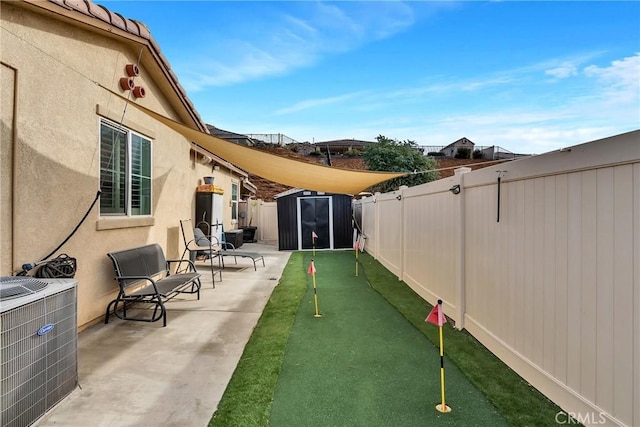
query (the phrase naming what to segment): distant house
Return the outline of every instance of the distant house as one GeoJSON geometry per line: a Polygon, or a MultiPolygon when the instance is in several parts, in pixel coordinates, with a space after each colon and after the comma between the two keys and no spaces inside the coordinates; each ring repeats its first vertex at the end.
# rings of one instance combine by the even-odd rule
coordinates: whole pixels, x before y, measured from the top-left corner
{"type": "Polygon", "coordinates": [[[474,150],[475,143],[465,137],[463,137],[458,140],[446,146],[439,151],[447,157],[456,157],[460,148],[464,148],[469,149],[469,153],[472,154],[474,150]]]}
{"type": "Polygon", "coordinates": [[[210,134],[225,140],[236,143],[241,145],[250,146],[254,146],[256,142],[250,137],[246,135],[236,133],[218,128],[212,125],[206,124],[210,134]]]}
{"type": "Polygon", "coordinates": [[[358,140],[354,139],[341,139],[339,140],[333,140],[315,143],[316,150],[325,153],[329,151],[331,155],[341,155],[346,153],[351,150],[356,150],[362,152],[366,146],[371,144],[375,144],[375,142],[371,141],[358,140]]]}
{"type": "Polygon", "coordinates": [[[529,154],[521,154],[513,153],[509,151],[498,146],[490,146],[488,147],[483,147],[480,151],[482,160],[483,159],[498,160],[513,159],[532,156],[529,154]]]}

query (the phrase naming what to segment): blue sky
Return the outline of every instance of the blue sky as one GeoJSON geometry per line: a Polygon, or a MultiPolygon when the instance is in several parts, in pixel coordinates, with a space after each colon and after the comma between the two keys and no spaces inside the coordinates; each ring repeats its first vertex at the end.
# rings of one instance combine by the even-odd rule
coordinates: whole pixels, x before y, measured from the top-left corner
{"type": "Polygon", "coordinates": [[[346,138],[373,140],[380,134],[396,140],[412,140],[424,146],[443,146],[465,136],[480,146],[497,145],[513,152],[537,154],[640,128],[640,1],[553,1],[375,2],[353,1],[329,2],[301,1],[256,2],[238,1],[96,1],[113,11],[146,24],[204,121],[226,130],[246,134],[281,133],[296,140],[315,142],[346,138]]]}

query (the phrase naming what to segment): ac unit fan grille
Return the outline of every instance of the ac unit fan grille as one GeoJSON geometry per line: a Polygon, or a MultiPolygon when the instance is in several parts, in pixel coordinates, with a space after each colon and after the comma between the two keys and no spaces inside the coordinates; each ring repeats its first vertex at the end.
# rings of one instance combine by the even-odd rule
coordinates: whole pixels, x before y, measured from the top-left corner
{"type": "Polygon", "coordinates": [[[31,277],[22,277],[17,276],[13,277],[0,277],[0,300],[6,300],[36,293],[44,289],[48,286],[48,283],[31,277]]]}

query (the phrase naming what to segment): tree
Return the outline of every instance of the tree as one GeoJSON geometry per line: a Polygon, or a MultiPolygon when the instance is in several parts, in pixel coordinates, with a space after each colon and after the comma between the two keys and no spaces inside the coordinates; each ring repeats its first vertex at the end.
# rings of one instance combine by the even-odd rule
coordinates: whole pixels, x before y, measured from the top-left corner
{"type": "Polygon", "coordinates": [[[390,139],[380,134],[376,139],[377,143],[366,146],[363,154],[363,158],[369,170],[376,171],[403,172],[425,172],[412,174],[386,181],[373,187],[373,191],[387,192],[397,190],[401,185],[412,186],[418,185],[438,179],[435,160],[424,156],[415,142],[410,140],[400,141],[390,139]]]}
{"type": "Polygon", "coordinates": [[[473,151],[473,156],[472,154],[473,159],[482,159],[484,158],[484,154],[481,150],[477,149],[473,151]]]}

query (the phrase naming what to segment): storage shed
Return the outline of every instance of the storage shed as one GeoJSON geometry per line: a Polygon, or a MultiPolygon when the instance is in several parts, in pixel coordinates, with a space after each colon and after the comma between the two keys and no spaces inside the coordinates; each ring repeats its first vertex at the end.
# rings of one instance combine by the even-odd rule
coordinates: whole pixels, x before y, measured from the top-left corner
{"type": "Polygon", "coordinates": [[[351,248],[353,239],[352,210],[352,199],[349,195],[325,193],[300,189],[293,189],[274,196],[277,204],[279,250],[302,250],[313,249],[313,232],[317,236],[315,243],[315,249],[338,249],[351,248]]]}

